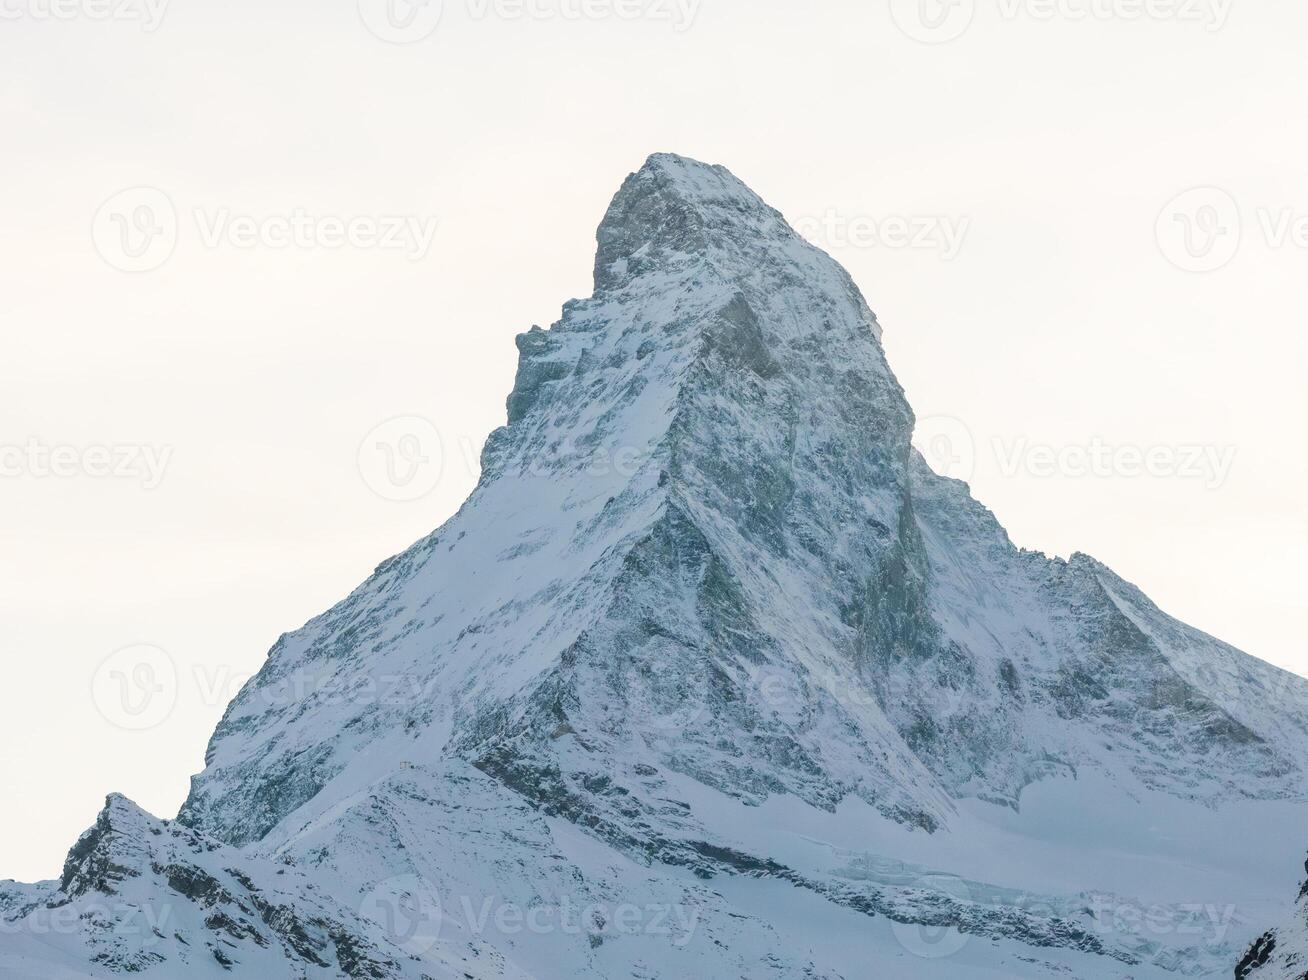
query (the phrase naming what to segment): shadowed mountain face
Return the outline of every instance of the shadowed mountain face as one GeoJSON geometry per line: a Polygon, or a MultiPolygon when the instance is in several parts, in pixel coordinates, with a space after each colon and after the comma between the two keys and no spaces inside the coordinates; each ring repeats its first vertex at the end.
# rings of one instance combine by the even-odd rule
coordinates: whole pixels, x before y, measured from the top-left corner
{"type": "Polygon", "coordinates": [[[855,976],[871,962],[897,975],[1139,977],[1229,971],[1272,887],[1259,872],[1297,849],[1308,733],[1308,685],[1168,618],[1135,588],[1085,555],[1066,562],[1019,550],[964,485],[935,475],[910,446],[914,417],[884,357],[879,324],[848,275],[724,168],[659,154],[623,184],[599,229],[594,296],[567,304],[558,324],[524,334],[507,424],[487,440],[480,486],[447,525],[385,564],[345,601],[279,642],[221,722],[179,821],[242,855],[308,869],[317,889],[349,905],[401,881],[423,881],[442,906],[440,938],[415,956],[447,966],[479,951],[466,976],[855,976]],[[1219,903],[1238,906],[1219,934],[1104,927],[1106,909],[1219,903]],[[605,924],[521,938],[467,913],[485,899],[519,908],[597,907],[605,924]],[[613,934],[615,905],[695,912],[679,936],[613,934]],[[915,947],[915,930],[940,931],[963,941],[948,958],[915,947]],[[1232,845],[1232,825],[1260,831],[1232,845]]]}

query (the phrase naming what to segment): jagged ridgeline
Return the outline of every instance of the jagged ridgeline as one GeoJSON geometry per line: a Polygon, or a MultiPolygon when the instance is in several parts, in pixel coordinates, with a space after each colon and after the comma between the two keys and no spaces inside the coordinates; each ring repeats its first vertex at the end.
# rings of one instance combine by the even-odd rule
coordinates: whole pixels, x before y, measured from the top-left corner
{"type": "Polygon", "coordinates": [[[1287,867],[1304,846],[1308,685],[1168,617],[1135,588],[1086,555],[1063,561],[1020,550],[963,484],[935,475],[911,446],[915,417],[885,359],[879,323],[848,274],[724,168],[659,154],[623,183],[599,229],[594,296],[567,304],[559,323],[523,334],[507,424],[488,438],[479,487],[450,522],[387,563],[342,603],[276,643],[265,666],[226,711],[177,823],[159,824],[114,800],[100,823],[122,828],[105,860],[103,837],[79,843],[72,862],[119,870],[0,890],[0,968],[18,962],[33,977],[210,970],[258,977],[1102,977],[1227,976],[1285,894],[1287,867]],[[182,927],[107,950],[114,923],[37,943],[31,923],[53,909],[121,895],[183,907],[182,927]],[[514,931],[504,910],[538,915],[549,927],[514,931]],[[209,878],[169,873],[189,861],[209,878]],[[591,911],[565,926],[566,908],[591,911]]]}

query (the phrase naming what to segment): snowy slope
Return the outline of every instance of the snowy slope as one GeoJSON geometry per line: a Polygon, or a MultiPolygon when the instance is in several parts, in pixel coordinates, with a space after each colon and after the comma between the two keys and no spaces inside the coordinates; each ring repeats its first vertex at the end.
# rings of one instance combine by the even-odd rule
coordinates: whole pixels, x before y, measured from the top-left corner
{"type": "MultiPolygon", "coordinates": [[[[1175,622],[1104,566],[1083,555],[1066,562],[1019,550],[964,485],[935,475],[909,446],[915,419],[883,355],[880,326],[848,275],[725,169],[658,154],[624,183],[599,229],[594,297],[568,303],[558,324],[519,337],[520,365],[506,425],[487,441],[480,486],[449,523],[384,565],[341,604],[276,643],[265,667],[228,708],[179,820],[251,861],[297,869],[318,893],[374,919],[375,895],[417,910],[431,942],[391,936],[430,973],[473,957],[471,976],[1143,977],[1225,975],[1276,906],[1290,859],[1302,852],[1308,684],[1175,622]]],[[[0,886],[0,921],[32,893],[0,886]]]]}

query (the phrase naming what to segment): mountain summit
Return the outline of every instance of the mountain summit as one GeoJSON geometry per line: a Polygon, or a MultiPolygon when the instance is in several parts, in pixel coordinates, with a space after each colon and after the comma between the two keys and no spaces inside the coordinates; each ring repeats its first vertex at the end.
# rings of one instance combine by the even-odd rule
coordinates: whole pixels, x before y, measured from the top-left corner
{"type": "MultiPolygon", "coordinates": [[[[388,562],[343,602],[280,641],[223,717],[177,824],[140,828],[124,873],[152,882],[151,834],[191,834],[262,894],[264,878],[237,866],[293,868],[315,898],[317,936],[345,935],[371,967],[325,966],[347,976],[586,977],[1140,977],[1227,975],[1280,897],[1290,857],[1302,853],[1308,685],[1173,620],[1107,568],[1085,555],[1066,563],[1019,550],[963,484],[935,475],[910,445],[915,418],[881,348],[881,327],[848,274],[724,168],[659,154],[623,183],[599,229],[594,296],[565,305],[560,322],[519,336],[520,363],[504,426],[487,439],[480,485],[449,523],[388,562]]],[[[159,949],[161,977],[185,948],[210,948],[222,971],[262,977],[252,950],[204,924],[159,949]]],[[[66,883],[0,888],[0,918],[11,932],[45,908],[80,901],[66,883]]],[[[76,935],[60,944],[60,970],[94,960],[94,947],[76,935]]],[[[267,943],[290,941],[264,920],[267,943]]]]}

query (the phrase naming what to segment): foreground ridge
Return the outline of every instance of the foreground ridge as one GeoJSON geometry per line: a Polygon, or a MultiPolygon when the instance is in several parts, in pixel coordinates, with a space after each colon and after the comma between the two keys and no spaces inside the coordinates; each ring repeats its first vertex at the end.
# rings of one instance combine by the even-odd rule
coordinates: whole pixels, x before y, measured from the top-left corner
{"type": "MultiPolygon", "coordinates": [[[[1235,973],[1236,980],[1301,980],[1308,972],[1308,879],[1299,889],[1293,913],[1282,925],[1264,934],[1254,941],[1238,964],[1235,973]]],[[[1304,872],[1308,875],[1308,863],[1304,872]]]]}

